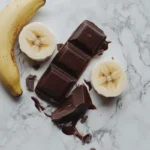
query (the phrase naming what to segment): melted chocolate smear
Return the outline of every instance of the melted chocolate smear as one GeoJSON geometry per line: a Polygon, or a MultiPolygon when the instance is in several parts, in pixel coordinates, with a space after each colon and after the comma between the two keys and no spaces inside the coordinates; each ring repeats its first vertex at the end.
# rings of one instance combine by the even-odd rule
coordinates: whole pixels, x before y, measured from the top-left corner
{"type": "Polygon", "coordinates": [[[92,139],[92,135],[90,134],[88,134],[84,136],[82,140],[83,144],[87,143],[88,145],[90,143],[92,139]]]}
{"type": "Polygon", "coordinates": [[[60,51],[64,44],[60,43],[58,44],[57,45],[57,50],[60,51]]]}
{"type": "Polygon", "coordinates": [[[90,150],[97,150],[95,148],[91,148],[90,150]]]}
{"type": "Polygon", "coordinates": [[[36,79],[37,76],[36,75],[32,75],[30,74],[26,79],[26,84],[28,91],[29,91],[33,92],[34,90],[34,83],[36,79]]]}
{"type": "Polygon", "coordinates": [[[63,125],[62,128],[62,132],[67,135],[73,135],[80,139],[81,141],[83,138],[83,136],[79,133],[74,124],[75,123],[70,122],[68,123],[63,125]]]}
{"type": "Polygon", "coordinates": [[[36,62],[31,66],[36,70],[40,69],[40,64],[37,62],[36,62]]]}
{"type": "Polygon", "coordinates": [[[34,101],[35,105],[36,109],[37,108],[40,113],[42,109],[43,112],[45,109],[43,106],[42,107],[38,99],[34,97],[31,97],[31,99],[34,101]]]}
{"type": "Polygon", "coordinates": [[[84,83],[85,82],[89,89],[89,92],[92,88],[92,86],[91,82],[84,79],[84,83]]]}
{"type": "Polygon", "coordinates": [[[88,118],[88,116],[84,116],[81,120],[81,122],[82,124],[86,122],[88,118]]]}
{"type": "Polygon", "coordinates": [[[51,118],[51,115],[48,114],[44,112],[44,113],[47,117],[51,118]]]}

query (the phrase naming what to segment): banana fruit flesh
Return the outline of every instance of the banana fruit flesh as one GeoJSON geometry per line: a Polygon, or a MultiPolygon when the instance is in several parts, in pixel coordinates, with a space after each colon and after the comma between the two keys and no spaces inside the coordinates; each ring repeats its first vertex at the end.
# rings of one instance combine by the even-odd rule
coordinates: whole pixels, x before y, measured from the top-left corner
{"type": "Polygon", "coordinates": [[[119,63],[117,61],[111,60],[109,61],[102,61],[96,64],[92,71],[91,81],[94,88],[99,94],[104,96],[107,97],[115,97],[121,94],[125,88],[127,83],[127,78],[126,74],[123,70],[119,63]]]}
{"type": "Polygon", "coordinates": [[[20,83],[20,77],[17,65],[14,56],[14,45],[17,37],[20,31],[27,22],[31,19],[38,9],[44,5],[45,4],[45,0],[14,0],[5,7],[0,13],[0,61],[0,80],[2,83],[8,90],[13,96],[20,96],[22,93],[22,89],[20,83]]]}
{"type": "Polygon", "coordinates": [[[56,40],[53,32],[45,25],[39,22],[34,22],[29,24],[24,27],[19,36],[19,42],[21,51],[25,53],[27,56],[36,61],[38,61],[40,62],[45,60],[51,56],[56,48],[56,40]]]}

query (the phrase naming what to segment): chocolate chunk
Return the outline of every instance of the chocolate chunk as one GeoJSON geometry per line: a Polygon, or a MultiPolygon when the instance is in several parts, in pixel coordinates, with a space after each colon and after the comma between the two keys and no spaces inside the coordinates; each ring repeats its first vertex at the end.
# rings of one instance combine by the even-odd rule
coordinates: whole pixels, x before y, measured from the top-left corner
{"type": "Polygon", "coordinates": [[[28,89],[28,90],[33,92],[34,90],[34,83],[36,79],[36,75],[32,75],[30,74],[26,79],[26,85],[28,89]]]}
{"type": "Polygon", "coordinates": [[[70,74],[76,78],[80,77],[81,74],[88,64],[90,60],[90,57],[83,53],[76,47],[69,43],[66,43],[66,44],[54,59],[52,63],[53,63],[58,66],[64,70],[69,74],[70,74]]]}
{"type": "Polygon", "coordinates": [[[82,124],[86,122],[88,118],[88,116],[83,116],[85,117],[81,118],[81,122],[82,124]]]}
{"type": "Polygon", "coordinates": [[[88,134],[84,136],[82,140],[83,144],[87,143],[88,145],[90,143],[92,139],[92,135],[90,134],[88,134]]]}
{"type": "Polygon", "coordinates": [[[68,40],[72,43],[85,53],[92,57],[92,56],[96,55],[98,50],[102,47],[106,39],[106,36],[103,31],[99,28],[93,23],[89,21],[88,22],[87,20],[83,22],[76,31],[71,37],[71,38],[68,40]]]}
{"type": "Polygon", "coordinates": [[[77,87],[61,106],[56,109],[52,114],[52,121],[57,124],[72,122],[75,124],[79,119],[83,117],[87,110],[91,108],[91,106],[93,106],[90,96],[86,87],[84,86],[86,85],[82,85],[78,87],[77,87]]]}
{"type": "Polygon", "coordinates": [[[37,95],[41,98],[49,103],[57,104],[60,105],[65,99],[85,69],[92,58],[99,53],[102,54],[108,47],[109,42],[106,41],[106,36],[102,30],[98,28],[95,24],[91,22],[86,20],[81,24],[71,36],[58,53],[47,70],[43,75],[40,80],[35,90],[37,95]]]}
{"type": "Polygon", "coordinates": [[[54,65],[50,65],[50,66],[47,70],[44,75],[44,78],[40,78],[42,79],[40,80],[37,87],[36,88],[36,92],[40,97],[45,99],[48,102],[53,102],[61,103],[62,101],[65,97],[68,92],[73,86],[76,81],[77,80],[59,68],[54,65]]]}
{"type": "Polygon", "coordinates": [[[64,44],[60,43],[58,44],[57,45],[57,49],[59,52],[62,48],[64,44]]]}
{"type": "Polygon", "coordinates": [[[89,88],[89,92],[92,88],[92,85],[90,81],[84,80],[84,81],[89,88]]]}
{"type": "Polygon", "coordinates": [[[37,76],[36,75],[32,75],[30,74],[27,78],[27,79],[34,80],[35,80],[37,76]]]}
{"type": "Polygon", "coordinates": [[[95,148],[91,148],[90,150],[97,150],[95,148]]]}
{"type": "Polygon", "coordinates": [[[37,108],[40,113],[42,109],[43,112],[45,109],[40,103],[38,99],[35,97],[31,97],[31,99],[34,101],[35,105],[36,109],[37,108]]]}

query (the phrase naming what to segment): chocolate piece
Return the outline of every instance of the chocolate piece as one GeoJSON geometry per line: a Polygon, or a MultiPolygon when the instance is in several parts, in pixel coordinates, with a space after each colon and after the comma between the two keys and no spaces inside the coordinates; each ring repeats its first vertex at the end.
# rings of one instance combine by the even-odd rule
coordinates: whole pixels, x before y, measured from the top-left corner
{"type": "Polygon", "coordinates": [[[61,103],[61,101],[66,95],[71,88],[72,88],[76,81],[77,80],[59,68],[54,65],[50,65],[50,66],[47,70],[44,75],[44,78],[41,78],[36,89],[36,93],[49,102],[54,102],[55,104],[55,101],[59,103],[61,103]],[[43,95],[41,94],[42,92],[43,94],[43,95]]]}
{"type": "Polygon", "coordinates": [[[35,105],[36,109],[37,108],[40,113],[42,109],[43,112],[45,109],[40,103],[38,99],[34,97],[31,97],[31,99],[34,101],[35,105]]]}
{"type": "Polygon", "coordinates": [[[88,64],[90,60],[90,57],[83,53],[76,47],[69,43],[66,43],[66,44],[58,54],[55,58],[52,63],[53,63],[61,68],[76,78],[80,77],[81,74],[88,64]]]}
{"type": "Polygon", "coordinates": [[[92,88],[92,85],[90,81],[84,80],[84,81],[89,88],[89,92],[92,88]]]}
{"type": "Polygon", "coordinates": [[[26,85],[29,91],[33,92],[34,90],[34,84],[36,77],[36,75],[32,75],[30,74],[26,79],[26,85]]]}
{"type": "Polygon", "coordinates": [[[109,42],[106,42],[106,36],[103,31],[96,26],[96,25],[89,21],[84,21],[77,29],[68,40],[64,46],[61,49],[52,62],[52,63],[42,77],[39,82],[35,90],[37,95],[44,100],[45,100],[50,103],[60,104],[64,101],[68,94],[79,78],[87,66],[90,61],[96,54],[100,53],[102,54],[108,47],[109,42]]]}
{"type": "Polygon", "coordinates": [[[57,45],[57,50],[60,51],[63,46],[63,45],[64,44],[60,43],[58,44],[57,45]]]}
{"type": "Polygon", "coordinates": [[[103,31],[99,28],[93,23],[88,21],[84,21],[79,27],[76,31],[71,37],[71,38],[68,40],[72,43],[85,53],[92,57],[97,54],[97,52],[103,45],[106,39],[106,36],[103,31]]]}
{"type": "Polygon", "coordinates": [[[97,150],[95,148],[91,148],[90,150],[97,150]]]}
{"type": "Polygon", "coordinates": [[[90,134],[88,134],[84,136],[82,140],[83,144],[87,143],[88,145],[90,143],[92,139],[92,135],[90,134]]]}
{"type": "Polygon", "coordinates": [[[88,118],[88,116],[83,116],[85,117],[81,118],[81,122],[82,124],[85,123],[88,118]]]}
{"type": "Polygon", "coordinates": [[[77,121],[84,116],[85,112],[93,106],[90,96],[86,87],[84,86],[86,85],[82,85],[78,87],[72,92],[72,93],[66,100],[64,104],[63,104],[55,110],[52,114],[52,121],[57,124],[72,122],[74,123],[72,124],[76,124],[77,121]]]}
{"type": "Polygon", "coordinates": [[[38,62],[34,62],[32,66],[35,70],[38,70],[40,68],[40,64],[38,62]]]}

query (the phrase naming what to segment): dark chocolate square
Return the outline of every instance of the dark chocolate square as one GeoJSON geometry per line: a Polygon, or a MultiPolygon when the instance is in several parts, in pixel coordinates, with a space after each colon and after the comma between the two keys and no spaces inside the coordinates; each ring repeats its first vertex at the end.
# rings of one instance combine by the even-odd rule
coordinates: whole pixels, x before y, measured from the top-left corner
{"type": "Polygon", "coordinates": [[[93,57],[100,48],[103,44],[106,38],[106,36],[102,30],[100,29],[94,24],[88,21],[84,21],[74,33],[69,40],[72,43],[87,54],[92,57],[92,55],[93,57]]]}
{"type": "MultiPolygon", "coordinates": [[[[36,92],[39,97],[40,97],[40,93],[44,94],[45,96],[42,95],[41,98],[42,96],[45,100],[45,97],[51,98],[51,100],[49,99],[50,102],[54,100],[54,101],[58,101],[58,103],[64,99],[68,91],[72,88],[76,81],[77,80],[68,74],[64,72],[64,71],[53,65],[50,65],[50,66],[46,72],[44,74],[40,80],[36,88],[36,92]]],[[[47,100],[48,102],[48,99],[47,100]]]]}
{"type": "Polygon", "coordinates": [[[63,48],[56,56],[53,62],[51,62],[57,65],[61,68],[66,71],[70,74],[77,78],[79,77],[84,70],[85,68],[88,64],[90,60],[90,57],[77,48],[71,44],[70,43],[66,43],[66,44],[63,48]]]}

